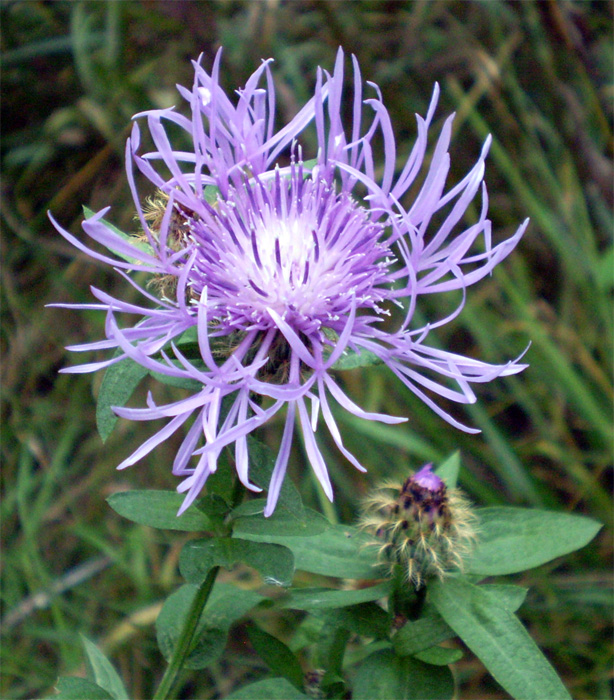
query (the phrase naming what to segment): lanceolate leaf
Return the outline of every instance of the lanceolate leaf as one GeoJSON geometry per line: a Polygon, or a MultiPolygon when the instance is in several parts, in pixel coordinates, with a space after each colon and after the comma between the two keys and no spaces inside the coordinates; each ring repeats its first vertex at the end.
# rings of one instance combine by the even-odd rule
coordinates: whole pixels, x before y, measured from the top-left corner
{"type": "Polygon", "coordinates": [[[390,582],[385,582],[381,584],[355,590],[346,590],[315,588],[295,589],[282,603],[282,607],[302,610],[333,609],[355,605],[361,603],[378,600],[387,596],[390,591],[390,582]]]}
{"type": "Polygon", "coordinates": [[[456,451],[440,464],[434,472],[442,479],[443,479],[447,487],[451,489],[456,487],[461,464],[460,456],[460,452],[456,451]]]}
{"type": "Polygon", "coordinates": [[[212,529],[213,523],[209,517],[197,507],[190,508],[178,517],[177,513],[185,497],[173,491],[153,490],[133,490],[113,494],[107,498],[107,502],[117,513],[134,522],[156,528],[184,531],[202,532],[212,529]]]}
{"type": "Polygon", "coordinates": [[[501,607],[511,612],[516,612],[520,607],[524,601],[528,592],[528,588],[510,584],[484,584],[479,587],[483,592],[487,592],[491,597],[495,597],[501,607]]]}
{"type": "Polygon", "coordinates": [[[287,548],[276,544],[260,543],[234,538],[209,538],[189,541],[184,547],[180,556],[180,570],[183,577],[190,583],[198,585],[203,582],[211,568],[218,565],[229,568],[238,562],[242,562],[258,570],[266,583],[287,587],[291,584],[294,571],[293,553],[287,548]]]}
{"type": "Polygon", "coordinates": [[[57,694],[46,699],[47,700],[113,700],[113,696],[109,692],[90,680],[78,677],[63,677],[58,679],[56,686],[57,694]]]}
{"type": "Polygon", "coordinates": [[[125,358],[107,368],[98,394],[96,414],[97,427],[103,442],[109,437],[118,419],[117,415],[112,411],[111,406],[122,406],[127,402],[142,379],[148,374],[148,370],[143,367],[130,358],[125,358]]]}
{"type": "MultiPolygon", "coordinates": [[[[363,348],[355,350],[347,347],[332,367],[333,370],[351,370],[360,367],[365,367],[378,364],[382,364],[382,360],[372,352],[363,348]]],[[[326,359],[333,351],[334,346],[338,340],[338,335],[331,329],[324,329],[324,333],[333,344],[333,346],[326,346],[324,353],[326,359]]]]}
{"type": "Polygon", "coordinates": [[[380,640],[388,638],[390,629],[390,621],[388,613],[381,607],[374,602],[367,602],[345,607],[324,611],[315,614],[324,614],[327,622],[338,628],[342,628],[363,636],[380,640]]]}
{"type": "Polygon", "coordinates": [[[325,670],[329,674],[328,682],[336,683],[337,678],[341,678],[344,657],[347,641],[349,640],[350,634],[348,630],[337,625],[332,619],[328,619],[321,628],[316,651],[316,660],[317,666],[325,670]]]}
{"type": "Polygon", "coordinates": [[[248,685],[235,691],[227,696],[226,700],[308,700],[308,696],[300,692],[289,682],[284,678],[269,678],[248,685]]]}
{"type": "Polygon", "coordinates": [[[378,563],[375,548],[370,546],[371,540],[366,534],[351,526],[335,525],[320,534],[309,537],[286,537],[272,534],[266,535],[242,533],[243,538],[258,541],[276,542],[290,548],[295,555],[295,568],[313,573],[342,578],[372,579],[382,577],[382,570],[378,563]]]}
{"type": "Polygon", "coordinates": [[[456,635],[454,631],[432,606],[427,605],[419,619],[407,622],[393,637],[392,641],[396,654],[400,656],[409,656],[430,648],[456,635]]]}
{"type": "Polygon", "coordinates": [[[379,650],[365,659],[361,665],[355,678],[353,700],[433,700],[450,700],[454,694],[454,681],[448,666],[432,666],[410,657],[397,657],[392,650],[379,650]]]}
{"type": "Polygon", "coordinates": [[[232,511],[232,516],[234,524],[233,530],[236,535],[241,536],[254,535],[288,537],[310,537],[322,533],[330,527],[329,521],[316,511],[303,507],[296,513],[278,505],[274,513],[266,519],[263,514],[267,499],[255,499],[245,502],[232,511]]]}
{"type": "MultiPolygon", "coordinates": [[[[454,631],[431,604],[427,603],[420,618],[413,621],[409,621],[393,636],[392,641],[395,651],[399,656],[415,655],[432,648],[438,648],[434,646],[457,635],[454,631]]],[[[510,584],[489,584],[480,586],[480,590],[485,591],[495,600],[497,604],[511,612],[515,612],[523,602],[528,589],[510,584]]]]}
{"type": "Polygon", "coordinates": [[[94,644],[84,636],[80,635],[83,646],[86,653],[90,674],[96,684],[109,693],[116,700],[129,700],[129,696],[120,677],[111,663],[95,644],[94,644]]]}
{"type": "Polygon", "coordinates": [[[201,383],[196,380],[184,377],[179,377],[171,376],[151,370],[150,375],[160,383],[179,388],[188,390],[195,393],[202,390],[203,386],[201,383]]]}
{"type": "Polygon", "coordinates": [[[466,566],[466,573],[488,576],[514,573],[538,566],[558,557],[579,549],[592,540],[602,526],[592,519],[582,516],[538,510],[503,506],[478,509],[480,523],[478,532],[479,541],[466,566]]]}
{"type": "Polygon", "coordinates": [[[458,649],[454,649],[438,646],[434,646],[417,653],[413,656],[419,660],[425,663],[438,666],[447,666],[458,661],[463,657],[463,653],[458,649]]]}
{"type": "Polygon", "coordinates": [[[447,623],[482,662],[501,686],[517,700],[570,700],[570,696],[553,669],[518,619],[513,613],[501,606],[499,597],[459,577],[433,583],[429,589],[429,598],[447,623]]]}
{"type": "MultiPolygon", "coordinates": [[[[117,415],[112,411],[112,406],[124,406],[131,396],[142,379],[149,374],[162,383],[194,391],[202,389],[202,385],[198,382],[188,378],[172,377],[156,372],[151,372],[130,358],[126,358],[108,367],[104,375],[98,395],[96,415],[97,427],[103,442],[109,437],[118,419],[117,415]]],[[[186,331],[176,340],[176,344],[185,350],[185,346],[190,344],[196,330],[191,328],[186,331]]],[[[122,352],[117,351],[116,356],[122,352]]]]}
{"type": "Polygon", "coordinates": [[[298,660],[291,650],[279,640],[255,625],[250,625],[247,631],[252,645],[257,653],[265,662],[273,674],[281,676],[287,679],[295,687],[302,692],[303,688],[303,673],[298,660]]]}

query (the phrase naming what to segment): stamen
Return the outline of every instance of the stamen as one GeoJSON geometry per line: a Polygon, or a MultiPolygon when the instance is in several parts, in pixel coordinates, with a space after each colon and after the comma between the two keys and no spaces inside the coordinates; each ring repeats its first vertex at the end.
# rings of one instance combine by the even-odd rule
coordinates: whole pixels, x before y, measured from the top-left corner
{"type": "Polygon", "coordinates": [[[275,176],[275,188],[274,186],[275,195],[274,204],[276,213],[279,215],[281,214],[281,179],[279,169],[279,167],[276,167],[275,176]]]}
{"type": "Polygon", "coordinates": [[[262,269],[262,264],[260,258],[256,240],[256,233],[253,228],[251,231],[251,242],[255,260],[256,263],[259,268],[262,269]]]}
{"type": "Polygon", "coordinates": [[[265,292],[260,288],[250,279],[248,279],[248,282],[257,293],[266,298],[267,296],[266,292],[265,292]]]}
{"type": "Polygon", "coordinates": [[[314,255],[316,264],[319,260],[319,243],[317,233],[315,230],[312,230],[312,234],[314,242],[314,255]]]}

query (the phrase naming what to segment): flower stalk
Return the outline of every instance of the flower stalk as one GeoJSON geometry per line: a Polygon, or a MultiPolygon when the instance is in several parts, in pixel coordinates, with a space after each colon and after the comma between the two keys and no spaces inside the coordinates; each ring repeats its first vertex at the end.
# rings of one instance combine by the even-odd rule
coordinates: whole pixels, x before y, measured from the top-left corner
{"type": "MultiPolygon", "coordinates": [[[[209,572],[198,588],[186,616],[182,630],[176,644],[171,658],[153,700],[168,700],[180,673],[190,652],[199,621],[206,606],[221,566],[214,566],[209,572]]],[[[232,512],[241,502],[245,493],[239,480],[235,479],[233,485],[227,519],[232,512]]],[[[232,534],[232,525],[227,523],[228,531],[223,533],[226,537],[232,534]]]]}
{"type": "Polygon", "coordinates": [[[206,605],[219,571],[220,567],[216,566],[210,570],[205,579],[198,589],[185,619],[184,626],[178,639],[169,664],[166,669],[161,682],[152,700],[168,700],[179,675],[189,654],[197,627],[203,611],[206,605]]]}

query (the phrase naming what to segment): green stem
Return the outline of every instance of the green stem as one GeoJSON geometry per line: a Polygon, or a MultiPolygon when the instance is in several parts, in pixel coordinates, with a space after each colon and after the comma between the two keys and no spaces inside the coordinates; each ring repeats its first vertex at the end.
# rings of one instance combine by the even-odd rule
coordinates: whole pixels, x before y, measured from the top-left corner
{"type": "Polygon", "coordinates": [[[167,700],[188,655],[197,626],[212,589],[220,567],[216,566],[211,569],[197,591],[185,620],[184,626],[178,639],[171,659],[160,684],[152,700],[167,700]]]}
{"type": "MultiPolygon", "coordinates": [[[[185,619],[183,628],[175,646],[171,659],[160,684],[152,700],[167,700],[189,653],[200,618],[208,600],[220,567],[215,565],[208,573],[205,579],[198,589],[185,619]]],[[[239,479],[235,479],[231,499],[229,514],[241,501],[244,494],[244,489],[239,479]]],[[[229,525],[227,536],[231,534],[232,529],[229,525]]]]}
{"type": "Polygon", "coordinates": [[[415,592],[415,598],[410,608],[408,616],[410,620],[417,620],[420,616],[422,612],[426,599],[427,588],[424,584],[422,587],[415,592]]]}
{"type": "Polygon", "coordinates": [[[418,620],[425,602],[427,588],[423,586],[417,590],[407,580],[405,571],[400,565],[396,565],[392,577],[392,583],[389,607],[393,615],[401,615],[409,620],[418,620]]]}

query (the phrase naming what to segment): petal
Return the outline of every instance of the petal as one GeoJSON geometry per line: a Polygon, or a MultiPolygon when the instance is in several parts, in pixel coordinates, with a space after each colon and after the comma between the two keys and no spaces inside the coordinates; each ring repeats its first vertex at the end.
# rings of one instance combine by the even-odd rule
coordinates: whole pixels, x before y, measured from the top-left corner
{"type": "Polygon", "coordinates": [[[286,472],[289,457],[291,450],[294,431],[295,409],[296,403],[291,401],[288,406],[283,435],[276,461],[270,481],[267,502],[264,511],[264,516],[269,517],[275,509],[286,472]]]}
{"type": "Polygon", "coordinates": [[[302,432],[305,440],[305,447],[309,461],[326,495],[331,502],[333,501],[333,492],[326,466],[320,451],[317,445],[313,431],[311,427],[304,400],[302,398],[297,401],[302,432]]]}

